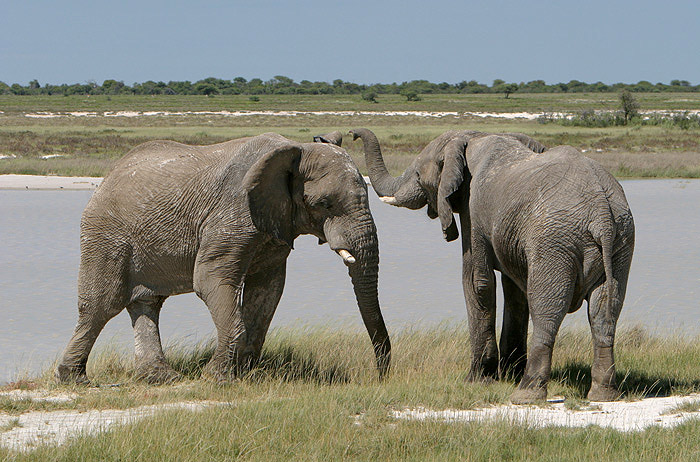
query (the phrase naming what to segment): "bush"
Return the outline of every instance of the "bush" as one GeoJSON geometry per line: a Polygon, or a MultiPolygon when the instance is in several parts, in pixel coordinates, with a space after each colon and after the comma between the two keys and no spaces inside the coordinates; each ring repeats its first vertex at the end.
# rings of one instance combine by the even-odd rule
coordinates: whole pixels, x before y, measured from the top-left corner
{"type": "Polygon", "coordinates": [[[402,91],[402,96],[406,97],[407,101],[421,101],[421,98],[417,92],[412,90],[402,91]]]}
{"type": "Polygon", "coordinates": [[[639,104],[636,99],[629,90],[623,90],[620,95],[620,102],[621,108],[624,118],[625,124],[629,123],[633,118],[638,117],[639,104]]]}
{"type": "Polygon", "coordinates": [[[375,99],[377,98],[377,93],[373,91],[369,91],[362,93],[361,98],[362,96],[362,99],[369,102],[375,103],[379,102],[375,99]]]}

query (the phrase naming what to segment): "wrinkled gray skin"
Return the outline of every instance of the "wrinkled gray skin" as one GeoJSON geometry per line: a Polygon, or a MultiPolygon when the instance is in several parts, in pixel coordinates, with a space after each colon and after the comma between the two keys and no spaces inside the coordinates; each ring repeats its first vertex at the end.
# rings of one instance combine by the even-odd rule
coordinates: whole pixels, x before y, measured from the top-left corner
{"type": "Polygon", "coordinates": [[[617,398],[613,349],[616,324],[623,303],[634,244],[634,226],[632,216],[620,184],[598,164],[567,145],[547,150],[539,143],[522,134],[491,135],[470,131],[450,131],[433,140],[398,179],[391,177],[385,168],[377,139],[370,130],[360,129],[352,131],[354,138],[362,138],[372,186],[384,202],[417,210],[427,204],[429,217],[440,217],[444,237],[449,241],[459,237],[454,215],[458,214],[462,235],[463,285],[468,313],[472,358],[469,376],[471,380],[489,380],[505,374],[523,377],[511,398],[514,403],[527,403],[546,398],[552,351],[558,329],[566,313],[575,311],[587,300],[594,352],[589,400],[603,401],[617,398]],[[495,328],[495,270],[501,271],[505,305],[501,338],[497,347],[495,328]],[[529,353],[527,349],[528,316],[532,319],[533,329],[529,353]]]}
{"type": "Polygon", "coordinates": [[[207,146],[190,146],[168,141],[149,142],[138,146],[118,162],[91,199],[81,218],[81,259],[78,284],[79,298],[79,321],[55,374],[62,381],[86,381],[86,364],[90,350],[107,321],[127,307],[135,331],[135,356],[138,375],[151,382],[169,382],[179,376],[164,360],[158,325],[159,311],[167,296],[194,291],[208,306],[219,336],[215,351],[203,373],[217,380],[226,380],[249,368],[260,356],[265,334],[283,291],[287,258],[297,235],[312,234],[342,256],[351,278],[359,308],[374,347],[380,376],[387,371],[390,359],[390,343],[377,298],[378,248],[375,224],[370,212],[366,184],[347,153],[336,146],[316,143],[298,144],[273,133],[207,146]]]}
{"type": "Polygon", "coordinates": [[[313,137],[313,142],[318,142],[332,144],[339,146],[343,145],[342,144],[342,133],[339,131],[335,131],[330,133],[322,135],[317,135],[313,137]]]}

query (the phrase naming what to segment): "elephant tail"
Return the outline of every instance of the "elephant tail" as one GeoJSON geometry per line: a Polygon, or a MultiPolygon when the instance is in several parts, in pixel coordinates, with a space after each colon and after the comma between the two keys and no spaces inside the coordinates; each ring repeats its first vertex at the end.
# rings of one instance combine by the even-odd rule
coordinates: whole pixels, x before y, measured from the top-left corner
{"type": "Polygon", "coordinates": [[[620,306],[622,302],[619,291],[619,283],[614,277],[612,258],[613,258],[615,235],[615,225],[611,210],[606,200],[605,208],[599,219],[595,221],[589,229],[594,239],[601,249],[605,278],[604,284],[605,290],[602,291],[603,300],[600,300],[606,311],[606,317],[609,321],[613,319],[613,312],[619,312],[620,306]]]}

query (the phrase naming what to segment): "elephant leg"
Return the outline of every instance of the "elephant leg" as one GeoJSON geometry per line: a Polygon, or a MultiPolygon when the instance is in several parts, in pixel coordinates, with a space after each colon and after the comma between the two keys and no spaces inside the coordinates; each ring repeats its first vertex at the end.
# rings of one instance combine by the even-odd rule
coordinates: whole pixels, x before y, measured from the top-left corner
{"type": "Polygon", "coordinates": [[[617,321],[621,310],[625,295],[631,255],[624,254],[613,259],[613,277],[615,281],[612,284],[607,280],[592,291],[588,305],[588,315],[593,341],[594,357],[591,371],[592,383],[587,398],[592,401],[610,401],[619,398],[620,394],[617,389],[615,369],[614,350],[614,343],[617,321]]]}
{"type": "Polygon", "coordinates": [[[463,285],[467,308],[472,356],[468,380],[472,381],[487,380],[497,378],[498,372],[498,351],[496,343],[495,324],[496,315],[495,310],[495,277],[491,262],[490,255],[487,251],[487,244],[478,241],[473,243],[471,251],[463,252],[463,285]]]}
{"type": "Polygon", "coordinates": [[[159,328],[159,316],[162,305],[167,297],[153,296],[139,299],[126,306],[131,319],[135,338],[135,356],[136,376],[150,383],[169,383],[180,378],[180,374],[167,364],[163,353],[159,328]]]}
{"type": "Polygon", "coordinates": [[[503,377],[510,376],[517,379],[522,377],[527,359],[527,338],[529,315],[529,310],[526,295],[510,278],[503,273],[501,277],[504,295],[504,303],[503,326],[499,343],[500,357],[500,372],[503,377]]]}
{"type": "Polygon", "coordinates": [[[547,393],[547,385],[550,378],[552,353],[555,341],[560,325],[570,306],[573,297],[576,269],[573,263],[562,262],[561,256],[556,255],[538,259],[545,264],[535,265],[529,268],[528,291],[528,303],[533,325],[533,331],[524,374],[517,388],[511,396],[511,401],[515,404],[525,404],[546,399],[547,393]],[[559,260],[559,264],[551,264],[559,260]]]}
{"type": "Polygon", "coordinates": [[[125,278],[124,271],[126,261],[122,260],[115,261],[108,256],[100,255],[95,257],[90,248],[86,248],[81,257],[78,286],[78,320],[72,336],[64,351],[55,373],[56,378],[62,382],[88,383],[86,368],[88,357],[98,336],[108,321],[121,312],[124,308],[128,301],[124,283],[125,278]]]}
{"type": "Polygon", "coordinates": [[[286,276],[286,258],[282,263],[247,276],[244,284],[243,295],[242,317],[247,335],[245,349],[240,353],[241,357],[239,361],[244,368],[248,368],[258,361],[262,351],[262,347],[271,321],[283,292],[286,276]]]}

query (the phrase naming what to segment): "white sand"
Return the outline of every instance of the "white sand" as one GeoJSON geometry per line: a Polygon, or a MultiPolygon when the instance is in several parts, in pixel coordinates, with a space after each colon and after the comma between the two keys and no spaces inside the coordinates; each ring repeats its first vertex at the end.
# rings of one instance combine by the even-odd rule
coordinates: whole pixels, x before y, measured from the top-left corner
{"type": "MultiPolygon", "coordinates": [[[[580,427],[594,425],[626,432],[641,431],[652,426],[671,427],[692,419],[700,418],[700,411],[692,412],[670,411],[685,403],[700,403],[700,394],[659,398],[650,398],[632,402],[622,401],[603,403],[592,403],[588,406],[577,410],[567,409],[563,399],[552,399],[545,407],[531,406],[502,405],[470,410],[449,410],[438,411],[421,408],[394,411],[390,414],[395,418],[405,420],[438,421],[454,423],[504,420],[510,423],[536,428],[551,426],[580,427]]],[[[80,434],[94,434],[107,430],[113,425],[122,425],[152,416],[159,412],[174,410],[200,411],[207,408],[221,406],[234,406],[236,403],[213,401],[186,401],[157,405],[151,405],[122,410],[87,410],[33,411],[18,415],[0,413],[0,446],[19,451],[30,451],[39,444],[62,444],[70,438],[80,434]]],[[[56,403],[73,401],[79,396],[74,393],[57,394],[42,390],[13,390],[0,392],[0,396],[15,400],[31,399],[35,401],[56,403]]],[[[362,426],[362,417],[358,416],[355,423],[362,426]]]]}
{"type": "Polygon", "coordinates": [[[471,410],[446,410],[438,411],[421,408],[393,411],[393,418],[410,420],[429,420],[449,422],[471,422],[504,420],[511,423],[540,428],[550,426],[581,427],[596,425],[625,432],[640,431],[655,425],[666,428],[675,426],[690,419],[700,418],[700,412],[669,412],[681,404],[691,402],[700,402],[700,394],[659,398],[649,398],[632,402],[623,401],[594,403],[580,410],[568,410],[564,402],[551,402],[545,407],[509,405],[503,405],[471,410]]]}
{"type": "Polygon", "coordinates": [[[80,434],[95,434],[102,431],[106,431],[110,426],[131,423],[146,417],[152,416],[159,412],[179,409],[191,411],[200,411],[209,407],[231,405],[230,403],[203,401],[193,401],[156,405],[144,406],[123,410],[91,410],[82,412],[73,410],[57,411],[37,411],[24,413],[18,416],[0,413],[0,427],[9,428],[0,434],[0,446],[19,451],[29,451],[39,444],[61,444],[70,438],[80,434]]]}
{"type": "Polygon", "coordinates": [[[96,189],[101,182],[103,178],[87,177],[69,177],[53,176],[23,175],[8,174],[6,175],[0,175],[0,189],[19,189],[42,190],[57,190],[61,189],[70,190],[89,190],[96,189]]]}

